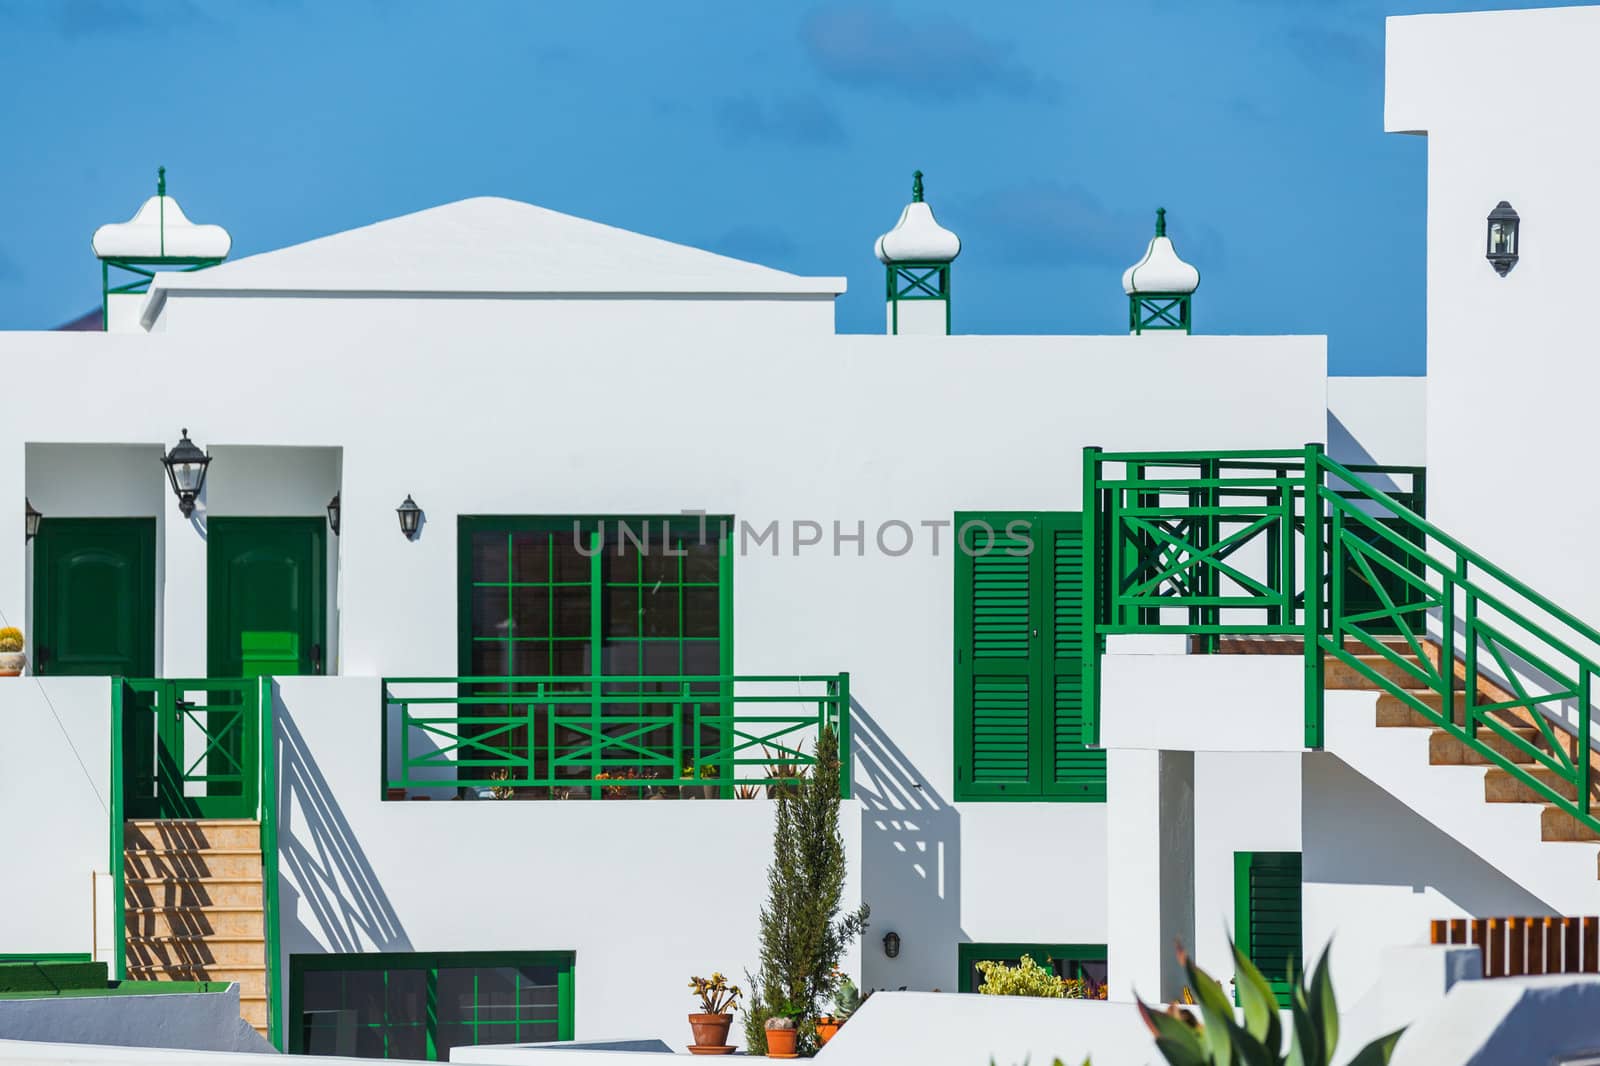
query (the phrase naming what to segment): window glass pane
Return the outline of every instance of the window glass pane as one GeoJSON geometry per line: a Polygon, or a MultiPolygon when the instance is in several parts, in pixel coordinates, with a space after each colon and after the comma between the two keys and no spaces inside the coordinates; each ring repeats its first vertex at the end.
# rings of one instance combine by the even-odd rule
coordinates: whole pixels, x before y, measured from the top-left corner
{"type": "Polygon", "coordinates": [[[554,579],[559,582],[589,582],[591,571],[591,558],[579,549],[589,550],[589,534],[581,533],[575,538],[569,523],[563,523],[558,532],[552,534],[550,549],[554,560],[554,579]]]}
{"type": "Polygon", "coordinates": [[[474,581],[505,581],[507,577],[507,537],[500,532],[479,532],[472,535],[472,577],[474,581]]]}
{"type": "Polygon", "coordinates": [[[716,637],[719,633],[719,590],[715,588],[687,588],[682,593],[684,615],[683,632],[684,636],[705,637],[716,637]]]}
{"type": "Polygon", "coordinates": [[[555,621],[553,635],[568,637],[588,637],[590,633],[590,612],[591,592],[587,586],[575,587],[559,587],[554,590],[555,610],[555,621]]]}
{"type": "Polygon", "coordinates": [[[472,613],[473,635],[477,637],[504,637],[510,635],[510,600],[506,588],[499,586],[475,587],[472,591],[472,613]]]}
{"type": "Polygon", "coordinates": [[[519,532],[512,536],[512,561],[511,580],[519,582],[530,582],[543,583],[549,580],[550,553],[549,544],[551,534],[544,532],[519,532]]]}
{"type": "Polygon", "coordinates": [[[636,637],[640,630],[639,589],[632,585],[625,587],[607,587],[604,594],[604,615],[606,636],[636,637]]]}
{"type": "Polygon", "coordinates": [[[716,583],[719,579],[720,543],[716,538],[718,533],[715,523],[708,521],[708,542],[704,544],[698,543],[698,530],[683,545],[687,553],[683,560],[683,581],[693,583],[716,583]]]}
{"type": "Polygon", "coordinates": [[[518,677],[536,677],[545,676],[550,673],[550,656],[548,643],[542,641],[518,641],[513,644],[512,659],[512,672],[518,677]]]}
{"type": "Polygon", "coordinates": [[[673,586],[665,586],[657,588],[644,590],[641,601],[643,620],[644,636],[677,636],[679,632],[679,590],[673,586]]]}
{"type": "Polygon", "coordinates": [[[507,673],[508,643],[500,640],[475,640],[472,645],[470,670],[473,676],[503,676],[507,673]]]}
{"type": "Polygon", "coordinates": [[[679,673],[679,646],[677,642],[667,641],[657,641],[644,644],[643,673],[647,675],[660,676],[673,676],[679,673]]]}
{"type": "Polygon", "coordinates": [[[519,637],[542,637],[550,634],[550,590],[543,586],[517,586],[512,589],[511,599],[514,634],[519,637]]]}
{"type": "Polygon", "coordinates": [[[648,550],[642,557],[642,584],[653,585],[659,582],[676,583],[680,580],[680,566],[683,557],[668,552],[669,545],[674,553],[680,549],[679,538],[675,538],[670,545],[661,539],[661,527],[659,523],[651,523],[651,531],[652,538],[648,546],[648,550]]]}

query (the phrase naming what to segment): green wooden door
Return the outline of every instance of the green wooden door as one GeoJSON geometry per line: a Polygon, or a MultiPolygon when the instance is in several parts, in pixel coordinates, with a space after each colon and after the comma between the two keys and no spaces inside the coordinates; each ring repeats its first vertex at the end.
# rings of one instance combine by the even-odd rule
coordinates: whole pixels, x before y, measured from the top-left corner
{"type": "Polygon", "coordinates": [[[43,518],[34,545],[34,603],[33,672],[42,675],[111,675],[151,678],[155,672],[155,518],[43,518]]]}
{"type": "Polygon", "coordinates": [[[325,521],[319,518],[211,518],[208,523],[208,672],[211,677],[232,678],[325,673],[326,560],[325,521]]]}

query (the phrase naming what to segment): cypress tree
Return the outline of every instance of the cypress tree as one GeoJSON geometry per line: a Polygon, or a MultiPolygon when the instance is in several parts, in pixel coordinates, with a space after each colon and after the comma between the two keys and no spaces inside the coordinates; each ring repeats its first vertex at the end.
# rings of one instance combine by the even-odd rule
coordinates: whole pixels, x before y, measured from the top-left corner
{"type": "Polygon", "coordinates": [[[839,827],[841,763],[837,733],[827,726],[819,736],[812,773],[796,782],[785,783],[777,791],[772,863],[768,871],[769,897],[760,914],[760,978],[751,982],[753,994],[746,1017],[746,1052],[753,1054],[765,1052],[765,1017],[784,1015],[796,1017],[808,1046],[814,1046],[814,1022],[819,1007],[837,988],[836,970],[847,946],[866,927],[867,905],[840,915],[847,869],[844,842],[839,827]]]}

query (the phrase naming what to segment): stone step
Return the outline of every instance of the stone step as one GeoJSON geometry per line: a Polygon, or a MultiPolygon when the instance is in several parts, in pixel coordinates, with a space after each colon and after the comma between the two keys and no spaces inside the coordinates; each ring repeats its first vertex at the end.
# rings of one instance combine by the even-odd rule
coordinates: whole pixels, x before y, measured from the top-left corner
{"type": "Polygon", "coordinates": [[[1580,822],[1571,814],[1555,806],[1545,806],[1541,816],[1541,839],[1545,841],[1574,842],[1593,842],[1600,841],[1600,832],[1580,822]]]}
{"type": "MultiPolygon", "coordinates": [[[[1421,667],[1421,678],[1405,666],[1379,654],[1364,654],[1355,656],[1356,661],[1372,670],[1379,676],[1408,689],[1421,687],[1426,683],[1421,679],[1428,676],[1432,668],[1425,665],[1421,667]]],[[[1373,690],[1379,687],[1350,664],[1330,656],[1325,658],[1324,673],[1324,688],[1332,690],[1373,690]]],[[[1403,663],[1416,664],[1416,656],[1406,655],[1403,663]]]]}
{"type": "MultiPolygon", "coordinates": [[[[1383,727],[1437,728],[1437,723],[1426,717],[1399,696],[1387,692],[1379,694],[1376,712],[1376,726],[1383,727]]],[[[1442,694],[1430,690],[1408,690],[1408,695],[1423,704],[1436,710],[1442,707],[1442,694]]],[[[1455,715],[1458,721],[1463,714],[1465,703],[1464,693],[1455,695],[1455,715]]]]}
{"type": "Polygon", "coordinates": [[[199,965],[263,965],[265,961],[265,945],[260,936],[251,934],[228,936],[214,934],[201,936],[193,935],[148,937],[128,936],[126,943],[126,957],[129,965],[159,966],[184,964],[199,965]]]}
{"type": "MultiPolygon", "coordinates": [[[[1489,769],[1485,777],[1485,797],[1487,802],[1514,802],[1549,803],[1549,798],[1518,779],[1507,770],[1494,767],[1489,769]]],[[[1577,794],[1576,784],[1563,778],[1557,771],[1539,765],[1521,765],[1522,771],[1547,785],[1567,799],[1575,799],[1577,794]]],[[[1600,812],[1600,773],[1595,773],[1591,787],[1591,793],[1594,799],[1591,807],[1600,812]]]]}
{"type": "Polygon", "coordinates": [[[238,983],[241,995],[249,994],[262,997],[265,993],[265,967],[240,965],[220,967],[188,965],[154,966],[135,966],[130,960],[125,967],[128,979],[144,981],[202,981],[224,983],[238,983]]]}
{"type": "Polygon", "coordinates": [[[143,878],[167,876],[188,877],[248,877],[260,880],[263,871],[261,855],[259,849],[239,849],[210,848],[160,851],[137,849],[125,851],[125,876],[129,878],[143,878]]]}
{"type": "Polygon", "coordinates": [[[232,907],[247,906],[260,909],[263,902],[263,887],[260,878],[225,878],[219,877],[179,878],[178,877],[125,878],[124,896],[126,904],[139,907],[188,908],[232,907]]]}
{"type": "MultiPolygon", "coordinates": [[[[1429,760],[1431,765],[1493,765],[1495,760],[1471,747],[1448,732],[1441,729],[1435,731],[1429,738],[1429,760]]],[[[1520,764],[1526,761],[1527,755],[1505,737],[1484,728],[1478,731],[1478,741],[1493,751],[1520,764]]],[[[1525,727],[1507,730],[1538,747],[1542,747],[1542,739],[1537,729],[1525,727]]]]}
{"type": "Polygon", "coordinates": [[[241,988],[240,1001],[240,1013],[242,1018],[265,1037],[268,1020],[267,1015],[267,1000],[265,996],[246,996],[241,988]]]}
{"type": "Polygon", "coordinates": [[[126,937],[195,936],[264,936],[263,912],[261,906],[223,907],[162,907],[135,906],[124,908],[126,937]]]}
{"type": "Polygon", "coordinates": [[[128,821],[125,826],[124,849],[163,851],[177,850],[242,849],[260,848],[260,827],[258,821],[246,819],[207,819],[189,820],[150,819],[128,821]]]}

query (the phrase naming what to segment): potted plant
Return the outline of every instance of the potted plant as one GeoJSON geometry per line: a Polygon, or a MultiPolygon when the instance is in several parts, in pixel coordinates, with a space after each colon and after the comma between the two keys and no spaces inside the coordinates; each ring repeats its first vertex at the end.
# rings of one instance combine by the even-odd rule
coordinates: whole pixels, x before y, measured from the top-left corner
{"type": "Polygon", "coordinates": [[[24,640],[22,632],[14,627],[0,628],[0,676],[20,676],[26,664],[26,657],[23,652],[24,640]]]}
{"type": "Polygon", "coordinates": [[[787,1016],[777,1015],[767,1019],[764,1024],[767,1047],[767,1056],[771,1058],[798,1058],[797,1043],[798,1031],[795,1019],[787,1016]]]}
{"type": "Polygon", "coordinates": [[[709,979],[696,976],[690,978],[689,987],[701,999],[701,1012],[687,1015],[695,1039],[689,1049],[692,1054],[704,1055],[717,1054],[730,1054],[736,1049],[726,1042],[735,1007],[742,992],[738,987],[730,984],[720,972],[714,972],[709,979]]]}
{"type": "Polygon", "coordinates": [[[820,1043],[825,1044],[836,1034],[838,1030],[860,1005],[862,998],[858,988],[849,976],[841,975],[833,999],[833,1011],[818,1018],[816,1022],[816,1031],[820,1043]]]}
{"type": "Polygon", "coordinates": [[[702,783],[693,783],[682,786],[680,790],[681,797],[687,799],[714,799],[720,797],[720,785],[714,783],[719,773],[715,764],[706,764],[699,767],[698,779],[696,778],[695,765],[691,763],[683,767],[682,778],[687,781],[697,781],[702,783]]]}

